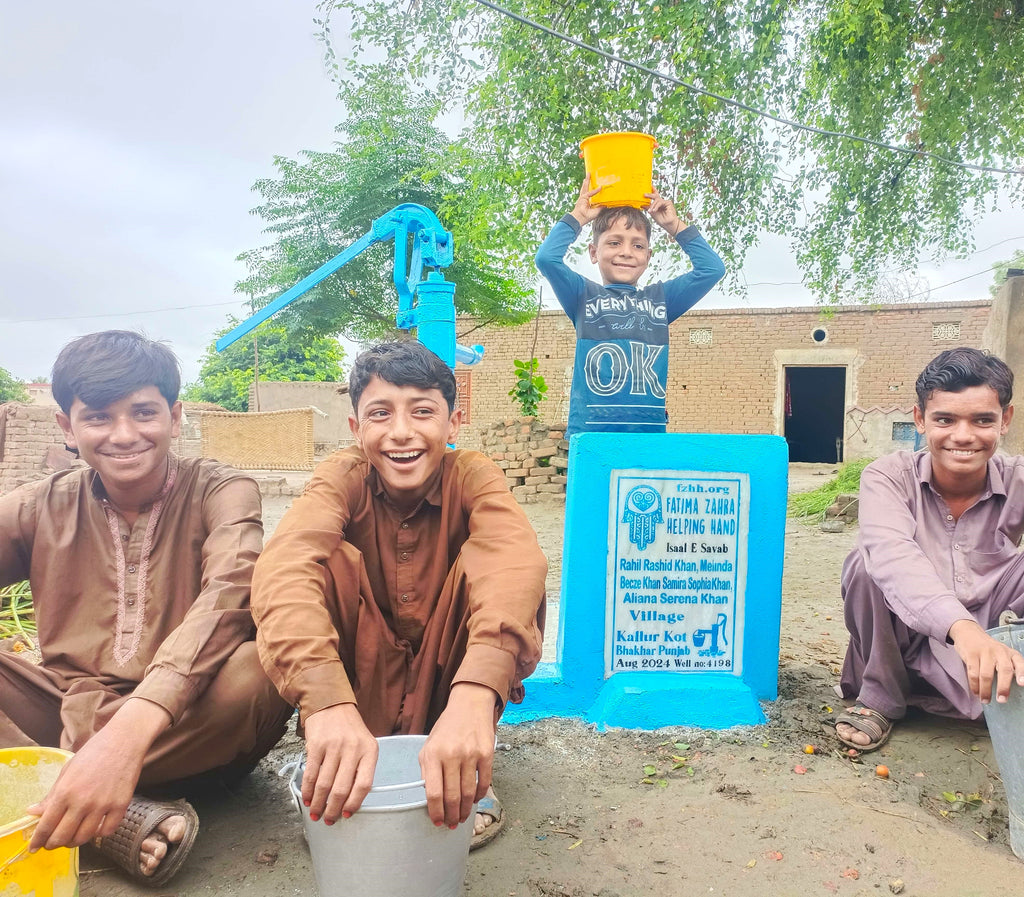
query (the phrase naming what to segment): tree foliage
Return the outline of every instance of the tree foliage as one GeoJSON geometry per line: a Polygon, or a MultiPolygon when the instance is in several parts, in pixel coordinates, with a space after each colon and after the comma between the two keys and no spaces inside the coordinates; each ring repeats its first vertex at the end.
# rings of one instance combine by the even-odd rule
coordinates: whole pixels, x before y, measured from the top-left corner
{"type": "Polygon", "coordinates": [[[990,293],[994,297],[999,293],[1006,279],[1009,269],[1024,269],[1024,250],[1017,250],[1009,259],[998,262],[993,266],[994,274],[994,278],[993,282],[990,286],[990,293]]]}
{"type": "MultiPolygon", "coordinates": [[[[240,255],[250,273],[235,289],[250,296],[258,309],[370,231],[372,221],[401,203],[417,203],[433,210],[454,236],[455,260],[443,273],[457,285],[455,300],[458,312],[475,315],[490,323],[518,323],[530,314],[529,292],[507,256],[492,246],[493,220],[503,198],[494,189],[471,187],[466,173],[480,170],[477,153],[464,145],[453,145],[432,122],[442,109],[441,99],[429,92],[410,94],[390,70],[367,70],[359,85],[341,90],[348,117],[336,128],[339,138],[331,152],[302,152],[299,159],[275,158],[278,177],[257,182],[254,187],[264,201],[252,212],[264,219],[274,243],[240,255]]],[[[392,240],[369,249],[281,312],[282,319],[324,333],[342,333],[354,339],[377,339],[394,334],[397,297],[392,280],[394,245],[392,240]]]]}
{"type": "MultiPolygon", "coordinates": [[[[248,411],[249,387],[254,381],[255,355],[254,336],[258,341],[259,381],[321,381],[336,382],[344,379],[344,350],[335,338],[317,335],[310,329],[290,330],[283,325],[268,322],[219,353],[213,341],[205,352],[197,381],[186,385],[182,391],[182,398],[188,401],[202,401],[213,402],[233,411],[248,411]]],[[[232,318],[216,337],[222,336],[237,326],[238,321],[232,318]]]]}
{"type": "Polygon", "coordinates": [[[0,367],[0,403],[4,403],[13,401],[26,403],[30,401],[30,397],[27,392],[23,382],[14,377],[11,373],[4,368],[0,367]]]}
{"type": "Polygon", "coordinates": [[[732,0],[720,3],[686,0],[641,3],[607,0],[576,4],[539,0],[506,0],[514,11],[629,61],[732,100],[819,129],[853,134],[910,151],[901,153],[857,141],[800,130],[590,52],[467,0],[441,4],[395,4],[387,0],[323,0],[321,23],[330,61],[342,82],[357,83],[366,75],[365,60],[384,53],[416,82],[438,84],[469,111],[465,143],[492,149],[494,162],[469,175],[474,184],[506,192],[499,235],[511,249],[535,246],[540,234],[571,206],[584,171],[575,151],[581,138],[600,131],[641,130],[656,135],[658,185],[700,220],[711,241],[729,261],[735,287],[745,253],[763,229],[791,237],[806,282],[824,300],[867,297],[882,269],[910,270],[926,255],[937,258],[970,250],[972,217],[1001,198],[1024,199],[1024,176],[983,173],[944,164],[926,153],[965,163],[1020,169],[1024,160],[1024,121],[1017,100],[1024,92],[1024,0],[732,0]],[[330,19],[340,11],[348,22],[357,52],[343,65],[333,56],[330,19]]]}

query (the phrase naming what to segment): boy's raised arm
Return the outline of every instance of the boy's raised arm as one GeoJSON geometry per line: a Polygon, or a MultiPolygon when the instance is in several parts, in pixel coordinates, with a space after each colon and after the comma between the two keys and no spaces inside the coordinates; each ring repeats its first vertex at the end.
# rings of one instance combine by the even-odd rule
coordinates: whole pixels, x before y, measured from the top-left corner
{"type": "Polygon", "coordinates": [[[549,282],[561,306],[571,320],[575,321],[579,303],[584,296],[586,280],[563,262],[570,245],[579,237],[583,227],[594,219],[601,209],[591,204],[591,199],[601,188],[590,190],[586,178],[581,188],[580,195],[571,213],[567,214],[555,224],[536,253],[535,262],[539,271],[549,282]]]}
{"type": "Polygon", "coordinates": [[[667,316],[668,322],[672,323],[705,296],[724,276],[725,268],[721,259],[705,240],[694,225],[687,225],[679,216],[672,201],[662,197],[656,190],[646,196],[652,200],[648,211],[654,220],[675,240],[689,258],[693,266],[692,270],[664,283],[667,316]]]}

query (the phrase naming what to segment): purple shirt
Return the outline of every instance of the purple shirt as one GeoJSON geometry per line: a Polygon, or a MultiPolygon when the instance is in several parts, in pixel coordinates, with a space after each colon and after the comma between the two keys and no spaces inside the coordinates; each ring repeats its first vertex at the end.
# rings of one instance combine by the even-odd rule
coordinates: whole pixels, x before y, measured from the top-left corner
{"type": "Polygon", "coordinates": [[[901,451],[875,461],[862,472],[859,511],[860,532],[858,544],[868,573],[881,589],[892,611],[910,628],[945,644],[950,627],[958,620],[988,617],[982,610],[999,597],[1004,605],[1011,596],[996,596],[996,586],[1017,555],[1024,524],[1024,457],[996,455],[989,461],[986,489],[976,503],[955,520],[945,501],[932,486],[932,465],[930,453],[901,451]]]}

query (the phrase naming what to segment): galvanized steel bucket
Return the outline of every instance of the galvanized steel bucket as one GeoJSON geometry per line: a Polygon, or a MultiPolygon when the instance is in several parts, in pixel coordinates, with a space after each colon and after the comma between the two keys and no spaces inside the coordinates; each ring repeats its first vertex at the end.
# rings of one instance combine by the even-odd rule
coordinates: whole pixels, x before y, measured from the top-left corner
{"type": "MultiPolygon", "coordinates": [[[[1024,741],[1024,688],[1012,684],[1007,703],[996,703],[994,682],[992,701],[984,706],[984,712],[1007,797],[1009,824],[1010,845],[1015,855],[1024,860],[1024,753],[1020,750],[1024,741]]],[[[989,636],[1024,654],[1024,622],[1008,611],[1000,618],[1001,626],[988,630],[989,636]]]]}
{"type": "Polygon", "coordinates": [[[426,739],[425,734],[378,738],[379,752],[373,787],[359,810],[350,819],[340,819],[332,826],[310,820],[309,809],[302,805],[301,786],[304,764],[297,764],[289,781],[291,796],[302,817],[320,897],[461,897],[474,824],[474,813],[454,830],[434,826],[427,815],[425,790],[417,757],[426,739]]]}

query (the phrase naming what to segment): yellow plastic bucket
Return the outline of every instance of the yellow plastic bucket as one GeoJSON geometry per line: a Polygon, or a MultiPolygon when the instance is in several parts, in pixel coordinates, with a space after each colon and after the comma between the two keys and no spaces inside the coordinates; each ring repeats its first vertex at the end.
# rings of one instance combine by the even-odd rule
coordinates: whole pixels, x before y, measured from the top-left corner
{"type": "Polygon", "coordinates": [[[0,748],[0,897],[75,897],[78,893],[78,848],[42,849],[31,855],[27,849],[38,817],[24,814],[25,808],[45,797],[67,759],[73,755],[67,751],[44,747],[0,748]]]}
{"type": "Polygon", "coordinates": [[[657,144],[652,135],[636,132],[613,132],[586,137],[581,143],[582,154],[591,188],[602,187],[601,191],[592,199],[592,203],[598,206],[647,208],[651,201],[644,195],[652,191],[653,151],[657,144]]]}

